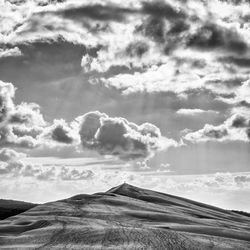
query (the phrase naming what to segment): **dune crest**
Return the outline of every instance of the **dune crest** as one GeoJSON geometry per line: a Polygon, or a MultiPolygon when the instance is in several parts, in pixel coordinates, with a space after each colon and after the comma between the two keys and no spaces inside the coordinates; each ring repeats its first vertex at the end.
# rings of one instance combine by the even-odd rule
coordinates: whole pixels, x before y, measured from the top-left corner
{"type": "Polygon", "coordinates": [[[128,184],[123,184],[104,192],[91,195],[80,194],[67,199],[39,205],[15,216],[0,221],[0,249],[84,249],[88,250],[95,249],[109,250],[130,249],[185,249],[189,250],[196,249],[250,249],[250,217],[208,205],[175,196],[139,188],[128,184]]]}

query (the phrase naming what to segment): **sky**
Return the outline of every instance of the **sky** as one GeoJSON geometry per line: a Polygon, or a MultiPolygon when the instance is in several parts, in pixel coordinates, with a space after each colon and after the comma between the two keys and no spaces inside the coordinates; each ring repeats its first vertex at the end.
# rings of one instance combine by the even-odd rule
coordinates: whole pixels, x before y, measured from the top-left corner
{"type": "Polygon", "coordinates": [[[213,0],[209,1],[187,0],[137,0],[82,1],[73,0],[0,0],[0,41],[0,198],[23,200],[41,203],[65,198],[81,193],[91,193],[103,191],[124,182],[141,187],[184,197],[229,209],[250,211],[250,93],[250,10],[248,0],[213,0]]]}

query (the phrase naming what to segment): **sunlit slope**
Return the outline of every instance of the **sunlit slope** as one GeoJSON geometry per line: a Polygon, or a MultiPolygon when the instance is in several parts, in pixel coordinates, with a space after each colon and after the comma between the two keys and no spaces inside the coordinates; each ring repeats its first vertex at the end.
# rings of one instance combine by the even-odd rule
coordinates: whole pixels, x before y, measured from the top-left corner
{"type": "Polygon", "coordinates": [[[105,249],[181,249],[250,249],[250,218],[236,213],[178,197],[139,188],[127,184],[123,184],[104,193],[99,193],[92,195],[78,195],[71,198],[37,206],[19,215],[0,221],[0,249],[6,249],[105,249]]]}

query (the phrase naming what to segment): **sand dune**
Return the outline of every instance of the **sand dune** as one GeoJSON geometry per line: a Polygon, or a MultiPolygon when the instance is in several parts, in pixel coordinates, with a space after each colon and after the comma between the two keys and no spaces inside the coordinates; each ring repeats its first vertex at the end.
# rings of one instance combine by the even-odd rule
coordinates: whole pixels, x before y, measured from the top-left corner
{"type": "Polygon", "coordinates": [[[11,216],[13,216],[19,214],[28,210],[36,206],[37,204],[30,203],[21,201],[9,200],[4,199],[0,199],[0,220],[2,220],[11,216]]]}
{"type": "Polygon", "coordinates": [[[98,193],[91,195],[77,195],[71,198],[37,206],[27,211],[0,221],[0,249],[84,249],[88,250],[95,249],[109,250],[130,249],[185,249],[189,250],[196,249],[250,249],[250,217],[240,214],[175,196],[138,188],[127,184],[123,184],[104,193],[98,193]]]}

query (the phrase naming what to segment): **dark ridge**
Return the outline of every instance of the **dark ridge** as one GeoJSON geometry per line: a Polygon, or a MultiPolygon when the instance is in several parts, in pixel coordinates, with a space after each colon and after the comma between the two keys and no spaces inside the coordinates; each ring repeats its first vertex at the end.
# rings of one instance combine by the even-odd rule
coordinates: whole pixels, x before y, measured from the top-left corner
{"type": "Polygon", "coordinates": [[[250,213],[242,211],[236,210],[230,210],[234,213],[235,213],[249,217],[250,217],[250,213]]]}
{"type": "Polygon", "coordinates": [[[36,206],[37,206],[37,204],[25,202],[21,201],[11,200],[0,199],[0,220],[3,220],[9,217],[17,215],[26,211],[36,206]]]}

